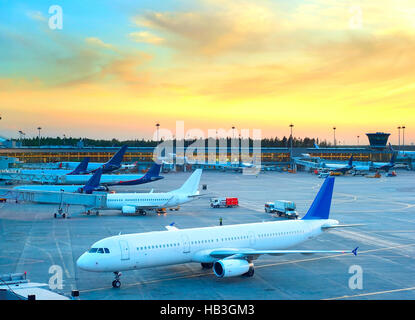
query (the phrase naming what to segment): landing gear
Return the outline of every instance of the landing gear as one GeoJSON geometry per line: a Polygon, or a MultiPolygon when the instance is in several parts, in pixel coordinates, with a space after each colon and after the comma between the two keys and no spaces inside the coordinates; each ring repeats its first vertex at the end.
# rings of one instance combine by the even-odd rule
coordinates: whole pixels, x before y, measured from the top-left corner
{"type": "Polygon", "coordinates": [[[63,219],[68,218],[69,218],[69,206],[68,205],[64,207],[66,208],[59,207],[57,211],[58,212],[55,212],[53,216],[54,216],[55,220],[58,216],[61,216],[63,219]]]}
{"type": "Polygon", "coordinates": [[[205,269],[211,269],[213,267],[213,263],[201,263],[202,268],[205,269]]]}
{"type": "Polygon", "coordinates": [[[138,210],[138,213],[144,216],[147,214],[145,210],[138,210]]]}
{"type": "Polygon", "coordinates": [[[115,288],[120,288],[121,284],[120,279],[121,273],[119,272],[114,272],[115,276],[115,280],[112,282],[112,286],[115,288]]]}
{"type": "Polygon", "coordinates": [[[254,268],[252,267],[250,267],[249,271],[246,273],[242,275],[245,277],[252,277],[254,274],[254,268]]]}

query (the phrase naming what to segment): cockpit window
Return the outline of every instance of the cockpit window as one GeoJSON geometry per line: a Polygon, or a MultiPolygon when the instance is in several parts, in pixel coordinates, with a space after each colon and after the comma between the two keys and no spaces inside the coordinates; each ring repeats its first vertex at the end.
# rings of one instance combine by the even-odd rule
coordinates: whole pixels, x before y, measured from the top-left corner
{"type": "Polygon", "coordinates": [[[104,249],[103,248],[99,248],[97,252],[100,253],[104,253],[104,249]]]}
{"type": "Polygon", "coordinates": [[[105,253],[110,253],[110,252],[108,248],[104,248],[105,253]]]}
{"type": "Polygon", "coordinates": [[[96,253],[98,249],[99,248],[91,248],[89,251],[89,253],[96,253]]]}

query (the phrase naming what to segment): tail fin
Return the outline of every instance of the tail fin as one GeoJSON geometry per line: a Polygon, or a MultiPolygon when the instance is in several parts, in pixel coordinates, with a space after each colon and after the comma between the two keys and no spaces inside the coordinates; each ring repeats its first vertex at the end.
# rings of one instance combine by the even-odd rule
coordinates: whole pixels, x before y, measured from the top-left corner
{"type": "Polygon", "coordinates": [[[129,147],[125,145],[105,164],[108,165],[120,166],[121,163],[123,159],[125,153],[128,148],[129,147]]]}
{"type": "Polygon", "coordinates": [[[392,143],[389,143],[389,147],[390,151],[394,152],[394,150],[391,144],[392,143]]]}
{"type": "Polygon", "coordinates": [[[202,172],[202,169],[196,169],[193,173],[186,181],[182,186],[181,188],[176,190],[176,192],[186,194],[192,195],[196,195],[197,194],[202,172]]]}
{"type": "Polygon", "coordinates": [[[315,142],[314,145],[315,149],[319,149],[319,147],[315,142]]]}
{"type": "Polygon", "coordinates": [[[145,174],[144,177],[150,179],[154,177],[160,177],[159,175],[160,173],[161,165],[156,163],[153,163],[153,164],[150,168],[145,174]]]}
{"type": "Polygon", "coordinates": [[[88,166],[90,158],[89,157],[85,157],[75,169],[71,172],[66,175],[77,175],[86,173],[87,171],[88,166]]]}
{"type": "Polygon", "coordinates": [[[100,182],[103,170],[104,169],[100,168],[95,171],[95,172],[85,185],[83,189],[84,193],[89,194],[91,194],[100,184],[100,182]]]}
{"type": "Polygon", "coordinates": [[[323,184],[313,202],[306,215],[301,220],[320,219],[328,219],[330,211],[331,202],[332,198],[334,183],[335,180],[333,176],[328,176],[325,180],[323,184]]]}
{"type": "Polygon", "coordinates": [[[352,155],[349,160],[348,162],[348,166],[350,167],[353,166],[353,155],[352,155]]]}

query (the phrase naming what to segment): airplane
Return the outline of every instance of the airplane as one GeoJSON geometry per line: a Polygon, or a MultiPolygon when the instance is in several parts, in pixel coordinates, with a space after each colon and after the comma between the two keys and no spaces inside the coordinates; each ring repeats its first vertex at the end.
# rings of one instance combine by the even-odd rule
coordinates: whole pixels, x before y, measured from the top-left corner
{"type": "Polygon", "coordinates": [[[85,157],[82,161],[78,163],[76,167],[72,170],[62,169],[20,169],[18,172],[25,175],[28,174],[36,174],[57,175],[77,175],[88,174],[88,167],[90,158],[89,157],[85,157]]]}
{"type": "Polygon", "coordinates": [[[396,156],[397,158],[397,154],[395,151],[392,155],[390,162],[386,163],[379,163],[373,162],[372,165],[373,169],[378,170],[383,170],[386,172],[387,172],[395,166],[396,156]]]}
{"type": "Polygon", "coordinates": [[[132,214],[139,213],[146,216],[147,211],[156,211],[160,212],[163,208],[167,208],[176,207],[180,205],[194,200],[200,196],[198,189],[202,171],[202,169],[196,169],[183,185],[179,189],[165,193],[130,193],[108,194],[107,197],[107,209],[120,210],[124,214],[132,214]]]}
{"type": "Polygon", "coordinates": [[[353,155],[352,155],[349,160],[347,164],[331,164],[321,163],[321,168],[324,169],[328,169],[328,171],[335,172],[340,172],[343,174],[353,169],[353,155]]]}
{"type": "MultiPolygon", "coordinates": [[[[72,175],[87,174],[88,172],[88,166],[90,159],[89,157],[85,157],[74,170],[66,174],[68,175],[72,175]]],[[[101,173],[102,175],[102,172],[101,173]]]]}
{"type": "MultiPolygon", "coordinates": [[[[129,186],[142,184],[151,182],[165,178],[159,175],[161,165],[154,163],[144,175],[131,174],[103,175],[101,177],[101,187],[106,191],[108,191],[108,187],[113,186],[129,186]]],[[[78,185],[85,184],[90,179],[91,175],[79,174],[64,174],[62,175],[51,175],[53,183],[55,183],[57,188],[62,189],[58,184],[63,185],[78,185]]],[[[21,178],[21,180],[30,180],[34,182],[38,182],[43,180],[42,175],[36,178],[34,176],[28,175],[26,178],[24,174],[21,178]]],[[[38,189],[41,190],[47,190],[45,189],[38,189]]],[[[30,184],[29,187],[33,187],[30,184]]],[[[43,188],[40,185],[39,188],[43,188]]],[[[46,188],[51,186],[45,186],[46,188]]],[[[16,177],[13,178],[16,180],[16,177]]]]}
{"type": "Polygon", "coordinates": [[[261,255],[307,254],[322,253],[334,254],[339,253],[352,253],[357,256],[357,247],[353,250],[296,250],[288,249],[333,228],[355,226],[357,225],[340,225],[337,220],[329,219],[330,209],[334,184],[334,177],[327,177],[307,213],[301,220],[264,222],[200,228],[179,229],[172,224],[166,227],[168,231],[159,231],[112,236],[98,241],[87,251],[78,258],[77,265],[80,269],[93,272],[113,272],[115,276],[112,286],[118,289],[121,285],[120,279],[121,271],[134,270],[151,267],[180,264],[193,262],[201,263],[202,268],[212,268],[215,275],[219,278],[241,276],[253,277],[254,273],[254,261],[261,255]]]}
{"type": "MultiPolygon", "coordinates": [[[[123,159],[125,153],[128,148],[128,146],[123,146],[108,162],[104,163],[97,163],[93,162],[93,163],[90,162],[87,167],[90,172],[94,172],[96,170],[100,167],[103,167],[104,171],[103,172],[104,174],[107,173],[123,168],[128,168],[132,165],[122,165],[121,163],[123,159]]],[[[58,169],[62,169],[63,170],[64,168],[71,169],[79,165],[79,162],[59,162],[58,169]]]]}
{"type": "Polygon", "coordinates": [[[95,191],[106,191],[104,187],[100,186],[100,182],[102,174],[102,168],[99,168],[90,178],[85,185],[27,185],[17,186],[12,189],[17,190],[24,190],[47,191],[59,191],[63,192],[76,193],[91,194],[95,191]]]}
{"type": "MultiPolygon", "coordinates": [[[[112,172],[121,168],[121,163],[123,159],[125,153],[128,148],[129,147],[125,145],[107,162],[100,166],[103,169],[103,173],[107,173],[112,172]]],[[[92,173],[99,169],[96,169],[91,171],[92,173]]]]}

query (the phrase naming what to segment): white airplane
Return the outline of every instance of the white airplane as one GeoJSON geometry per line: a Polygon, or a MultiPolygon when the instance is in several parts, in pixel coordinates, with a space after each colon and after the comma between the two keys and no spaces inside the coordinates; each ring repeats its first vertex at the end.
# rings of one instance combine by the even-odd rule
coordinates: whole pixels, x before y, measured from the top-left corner
{"type": "Polygon", "coordinates": [[[340,225],[338,221],[329,219],[330,207],[334,183],[334,177],[328,177],[325,181],[307,213],[301,220],[255,223],[213,227],[185,229],[181,230],[171,225],[167,227],[168,231],[160,231],[112,236],[101,240],[93,244],[90,250],[81,255],[77,261],[77,266],[83,270],[95,272],[112,272],[116,275],[112,285],[116,288],[121,287],[120,276],[120,271],[193,262],[201,263],[203,268],[212,268],[215,275],[220,278],[244,275],[250,277],[254,274],[253,260],[264,254],[273,255],[278,255],[298,253],[302,254],[325,253],[350,253],[357,254],[357,248],[351,251],[343,250],[297,250],[285,249],[299,244],[332,228],[349,226],[353,225],[340,225]]]}
{"type": "Polygon", "coordinates": [[[145,215],[147,210],[156,210],[164,208],[175,207],[194,200],[200,196],[198,189],[202,171],[202,169],[197,169],[179,189],[165,193],[130,193],[108,194],[107,197],[107,208],[110,209],[120,210],[125,214],[129,214],[140,213],[145,215]]]}
{"type": "Polygon", "coordinates": [[[348,163],[346,164],[338,164],[321,162],[320,164],[320,168],[324,170],[327,170],[331,172],[340,172],[343,174],[353,169],[353,154],[349,159],[348,163]]]}

